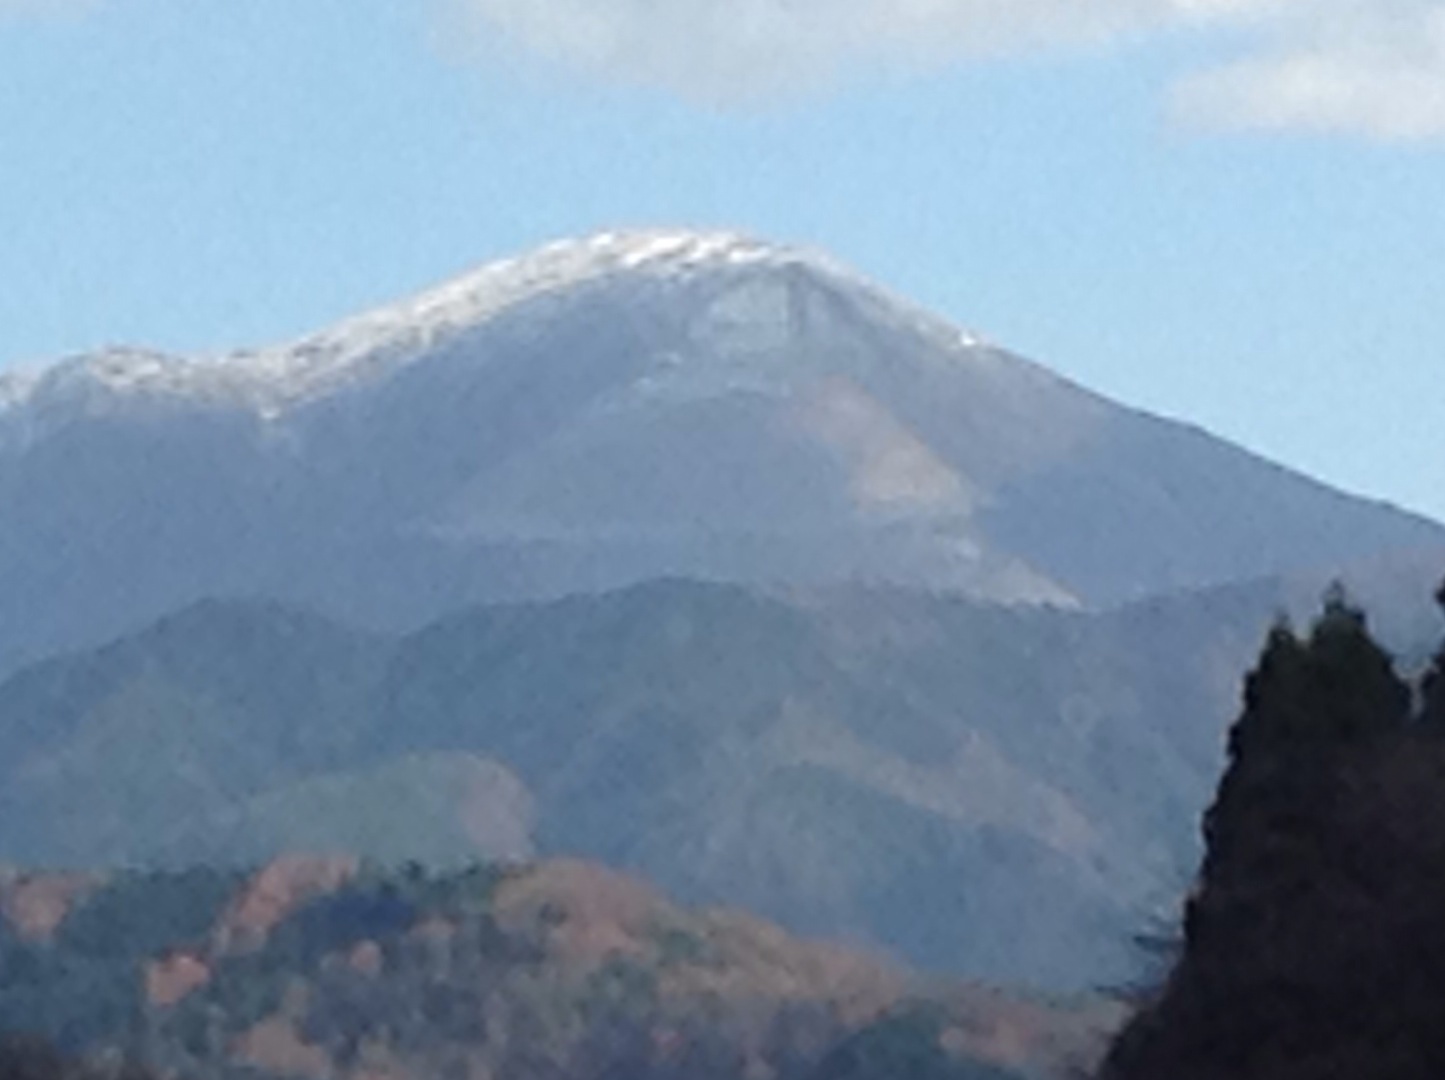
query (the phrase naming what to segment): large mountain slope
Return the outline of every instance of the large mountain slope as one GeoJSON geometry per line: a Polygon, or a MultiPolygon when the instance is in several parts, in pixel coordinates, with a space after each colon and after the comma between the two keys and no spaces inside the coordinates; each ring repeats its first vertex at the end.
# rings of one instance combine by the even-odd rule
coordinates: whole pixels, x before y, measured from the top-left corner
{"type": "Polygon", "coordinates": [[[670,574],[744,582],[879,581],[955,590],[990,600],[1096,606],[1173,590],[1445,544],[1445,532],[1429,522],[1334,492],[1194,430],[1116,406],[906,304],[820,257],[729,235],[650,233],[593,237],[485,268],[440,290],[285,347],[196,361],[121,350],[72,359],[36,373],[0,377],[0,666],[110,634],[207,595],[252,594],[299,602],[380,627],[420,622],[462,601],[554,596],[670,574]]]}
{"type": "Polygon", "coordinates": [[[47,865],[246,863],[291,850],[350,851],[399,862],[580,854],[641,873],[689,901],[742,905],[806,933],[868,943],[930,968],[1054,988],[1099,985],[1134,973],[1131,937],[1178,897],[1196,860],[1195,826],[1220,763],[1223,726],[1236,710],[1239,676],[1283,594],[1275,588],[1236,588],[1098,613],[987,605],[893,590],[786,595],[676,581],[548,603],[475,608],[399,638],[357,632],[273,605],[207,602],[102,649],[41,663],[0,685],[0,861],[47,865]]]}

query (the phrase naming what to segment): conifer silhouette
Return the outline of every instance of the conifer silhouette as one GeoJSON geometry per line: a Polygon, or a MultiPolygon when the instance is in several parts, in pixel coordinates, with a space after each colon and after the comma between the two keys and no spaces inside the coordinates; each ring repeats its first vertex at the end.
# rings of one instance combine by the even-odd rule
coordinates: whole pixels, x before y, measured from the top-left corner
{"type": "MultiPolygon", "coordinates": [[[[1442,645],[1431,668],[1424,678],[1422,686],[1422,722],[1433,732],[1445,733],[1445,645],[1442,645]]],[[[1434,596],[1444,612],[1445,610],[1445,583],[1442,583],[1434,596]]]]}
{"type": "MultiPolygon", "coordinates": [[[[1390,656],[1371,636],[1365,615],[1337,587],[1327,596],[1323,612],[1303,640],[1283,620],[1272,629],[1256,666],[1246,679],[1242,713],[1230,733],[1227,768],[1204,822],[1205,854],[1195,889],[1186,906],[1180,959],[1164,985],[1119,1035],[1100,1071],[1105,1080],[1331,1080],[1432,1080],[1445,1074],[1445,933],[1436,914],[1445,903],[1445,744],[1420,737],[1412,719],[1412,688],[1396,672],[1390,656]]],[[[1441,675],[1432,682],[1431,701],[1441,694],[1441,675]]]]}

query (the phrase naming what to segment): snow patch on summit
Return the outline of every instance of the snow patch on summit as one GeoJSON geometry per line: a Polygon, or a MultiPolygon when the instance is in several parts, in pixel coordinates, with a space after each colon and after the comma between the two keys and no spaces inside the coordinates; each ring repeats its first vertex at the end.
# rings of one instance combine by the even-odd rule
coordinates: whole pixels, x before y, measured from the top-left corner
{"type": "Polygon", "coordinates": [[[32,370],[17,370],[0,373],[0,415],[4,414],[7,410],[20,404],[29,398],[34,386],[41,377],[39,372],[32,370]]]}
{"type": "Polygon", "coordinates": [[[368,365],[369,357],[383,364],[400,355],[412,355],[518,305],[622,273],[677,280],[707,269],[816,261],[815,257],[729,232],[647,231],[603,233],[586,239],[557,241],[527,255],[500,260],[409,300],[350,319],[333,328],[289,346],[248,356],[248,363],[273,367],[280,380],[310,384],[329,382],[329,376],[368,365]]]}
{"type": "Polygon", "coordinates": [[[704,269],[792,263],[816,258],[730,232],[653,231],[603,233],[589,238],[554,242],[530,254],[493,262],[438,288],[345,321],[335,327],[284,345],[201,358],[181,358],[138,349],[112,348],[67,359],[41,369],[0,374],[0,420],[26,406],[43,410],[61,404],[95,406],[96,394],[118,405],[138,399],[176,399],[246,408],[268,417],[342,386],[388,372],[432,346],[524,302],[621,273],[676,280],[704,269]]]}
{"type": "Polygon", "coordinates": [[[0,374],[0,420],[13,422],[17,413],[86,412],[171,403],[242,409],[272,420],[294,406],[395,371],[436,346],[531,301],[613,281],[647,282],[680,288],[705,277],[727,277],[756,270],[801,268],[860,300],[876,315],[925,335],[951,352],[983,350],[981,339],[887,292],[821,253],[760,240],[736,232],[676,230],[605,232],[588,238],[557,241],[529,254],[495,261],[438,288],[344,321],[332,328],[287,344],[209,357],[181,358],[144,350],[117,348],[71,358],[35,372],[0,374]]]}

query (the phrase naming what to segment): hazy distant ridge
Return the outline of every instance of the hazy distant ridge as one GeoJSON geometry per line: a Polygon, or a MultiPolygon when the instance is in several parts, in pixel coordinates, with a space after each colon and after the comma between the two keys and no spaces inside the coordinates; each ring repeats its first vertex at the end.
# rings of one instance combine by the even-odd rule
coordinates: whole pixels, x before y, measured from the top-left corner
{"type": "Polygon", "coordinates": [[[1043,986],[1092,986],[1132,971],[1131,937],[1152,907],[1172,905],[1196,856],[1194,823],[1218,768],[1223,726],[1236,709],[1238,675],[1281,593],[1246,589],[1101,614],[991,607],[894,591],[787,597],[732,587],[665,581],[595,598],[470,610],[403,638],[366,635],[274,605],[205,603],[103,649],[41,664],[0,685],[0,860],[36,865],[247,863],[292,850],[352,851],[395,862],[580,854],[644,874],[688,900],[743,905],[805,933],[871,943],[926,967],[1043,986]]]}

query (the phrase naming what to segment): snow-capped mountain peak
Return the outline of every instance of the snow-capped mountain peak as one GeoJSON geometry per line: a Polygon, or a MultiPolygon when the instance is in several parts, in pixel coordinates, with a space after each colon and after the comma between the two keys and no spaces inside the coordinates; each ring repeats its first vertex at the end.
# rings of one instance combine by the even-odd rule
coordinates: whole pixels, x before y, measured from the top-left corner
{"type": "Polygon", "coordinates": [[[984,346],[952,324],[809,251],[724,232],[654,231],[600,234],[484,266],[449,283],[289,344],[200,359],[113,348],[0,380],[0,592],[21,612],[0,647],[33,652],[207,595],[275,595],[389,626],[471,600],[522,599],[601,589],[662,574],[777,584],[873,581],[951,590],[996,602],[1094,605],[1445,542],[1437,525],[1350,499],[1188,429],[1119,407],[1005,351],[984,346]]]}
{"type": "Polygon", "coordinates": [[[820,274],[862,285],[861,280],[820,254],[724,231],[654,229],[605,232],[590,237],[554,242],[525,255],[497,260],[433,289],[352,318],[330,328],[289,343],[209,357],[175,357],[143,349],[115,347],[66,359],[44,368],[0,373],[0,416],[28,405],[40,408],[132,400],[177,400],[247,407],[269,416],[342,385],[390,371],[426,350],[519,305],[610,278],[627,277],[679,284],[706,272],[806,265],[820,274]]]}
{"type": "Polygon", "coordinates": [[[409,299],[361,315],[289,345],[229,358],[302,395],[347,373],[361,374],[422,350],[523,303],[621,274],[679,281],[704,270],[809,263],[822,267],[824,257],[733,233],[674,230],[604,232],[587,238],[557,241],[525,255],[501,259],[409,299]]]}

